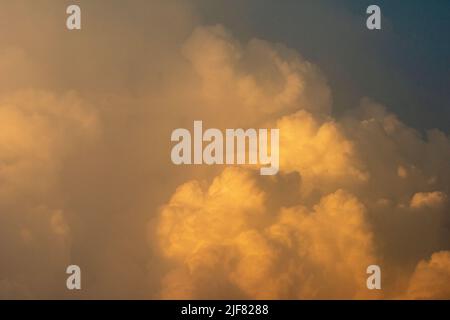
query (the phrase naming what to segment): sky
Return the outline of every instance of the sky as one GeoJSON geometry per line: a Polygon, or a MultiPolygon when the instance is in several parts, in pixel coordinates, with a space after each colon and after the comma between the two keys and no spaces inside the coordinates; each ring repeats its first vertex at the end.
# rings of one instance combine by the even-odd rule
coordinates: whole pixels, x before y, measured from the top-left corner
{"type": "Polygon", "coordinates": [[[299,51],[305,58],[318,64],[326,75],[334,90],[334,105],[336,112],[341,112],[349,108],[365,95],[374,97],[400,115],[406,123],[422,130],[436,127],[448,132],[450,94],[448,89],[449,73],[450,45],[443,35],[450,29],[448,1],[435,1],[431,4],[420,1],[379,1],[375,4],[382,6],[383,23],[383,32],[375,33],[359,27],[365,23],[365,10],[374,1],[356,1],[348,0],[336,2],[327,0],[311,1],[285,1],[280,5],[274,1],[255,1],[232,1],[233,5],[227,6],[228,1],[203,1],[200,9],[208,23],[222,23],[244,38],[258,37],[275,42],[281,42],[299,51]]]}
{"type": "Polygon", "coordinates": [[[0,0],[0,299],[224,299],[450,299],[450,206],[449,73],[450,49],[447,37],[450,21],[449,1],[378,1],[382,14],[382,30],[368,31],[365,25],[367,1],[121,1],[0,0]],[[254,167],[226,165],[176,166],[171,161],[171,132],[179,127],[191,130],[196,119],[209,128],[276,128],[280,130],[280,172],[274,176],[261,176],[254,167]],[[82,8],[82,30],[66,30],[66,7],[75,2],[82,8]],[[82,290],[68,291],[66,267],[75,263],[82,269],[82,290]],[[382,290],[367,290],[367,266],[380,265],[382,272],[382,290]]]}

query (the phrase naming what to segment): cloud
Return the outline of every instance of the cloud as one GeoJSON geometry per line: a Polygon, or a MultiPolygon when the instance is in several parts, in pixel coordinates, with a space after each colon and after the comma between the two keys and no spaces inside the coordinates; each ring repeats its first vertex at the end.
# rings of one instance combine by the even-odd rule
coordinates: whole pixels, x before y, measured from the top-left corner
{"type": "Polygon", "coordinates": [[[419,262],[411,278],[407,293],[407,298],[414,299],[450,299],[450,288],[448,284],[450,281],[450,251],[441,251],[433,254],[429,260],[423,260],[419,262]]]}
{"type": "MultiPolygon", "coordinates": [[[[187,2],[161,2],[137,1],[135,6],[112,0],[105,15],[104,3],[82,2],[82,9],[90,13],[81,33],[67,33],[60,21],[67,5],[59,1],[44,1],[38,6],[29,6],[19,1],[2,4],[0,19],[11,24],[2,33],[0,57],[0,297],[73,298],[64,288],[66,266],[75,262],[86,271],[80,298],[176,298],[180,297],[229,298],[369,298],[405,296],[416,289],[422,264],[435,275],[435,267],[424,261],[437,252],[449,251],[449,217],[450,141],[447,134],[435,129],[422,134],[375,101],[367,99],[339,118],[332,110],[332,91],[319,67],[284,45],[229,32],[223,25],[205,26],[199,13],[187,2]],[[191,128],[193,120],[203,120],[206,127],[229,128],[280,128],[280,173],[273,177],[261,177],[250,167],[173,166],[170,161],[170,134],[174,128],[191,128]],[[383,293],[367,292],[365,272],[368,264],[381,264],[383,293]]],[[[438,295],[446,289],[437,286],[426,290],[428,296],[438,295]]],[[[446,261],[440,257],[431,261],[446,261]]]]}
{"type": "Polygon", "coordinates": [[[200,77],[198,91],[203,105],[222,111],[215,121],[246,126],[267,126],[280,128],[280,175],[267,183],[255,178],[250,168],[226,169],[215,177],[209,187],[199,180],[193,180],[180,186],[160,211],[158,226],[159,249],[170,263],[162,284],[161,296],[183,298],[394,298],[406,294],[402,281],[422,258],[447,247],[448,235],[445,228],[447,207],[445,192],[432,191],[448,189],[450,143],[447,135],[436,130],[429,131],[424,139],[420,133],[404,124],[384,107],[368,99],[363,99],[360,105],[342,118],[334,118],[330,112],[329,90],[318,69],[288,49],[259,40],[250,40],[246,43],[238,42],[222,26],[196,28],[182,50],[194,70],[194,83],[200,77]],[[372,264],[382,264],[384,289],[380,294],[366,289],[366,268],[372,264]],[[290,174],[298,175],[299,183],[287,202],[280,187],[285,176],[290,174]],[[241,116],[236,121],[226,118],[238,110],[241,116]],[[419,245],[410,239],[421,237],[419,245]]]}
{"type": "MultiPolygon", "coordinates": [[[[123,297],[149,297],[156,289],[143,283],[150,259],[144,230],[137,232],[147,219],[148,208],[136,210],[135,205],[140,202],[149,185],[147,181],[158,182],[165,170],[165,141],[159,141],[169,124],[161,118],[160,110],[169,110],[169,98],[160,109],[162,91],[163,83],[170,82],[171,72],[182,65],[178,45],[191,29],[194,18],[188,3],[138,1],[132,6],[113,0],[107,4],[109,14],[105,14],[105,3],[81,1],[83,33],[69,33],[64,26],[66,2],[45,0],[36,6],[24,1],[1,3],[0,21],[8,21],[8,27],[2,28],[0,50],[0,177],[0,296],[12,298],[123,297]],[[77,264],[94,275],[96,280],[83,279],[84,290],[77,295],[65,290],[65,270],[69,264],[77,264]]],[[[149,206],[156,207],[159,196],[154,196],[149,206]]],[[[168,193],[174,182],[169,182],[170,187],[158,189],[168,193]]]]}
{"type": "Polygon", "coordinates": [[[260,220],[264,210],[263,202],[264,198],[264,193],[256,187],[255,182],[249,178],[249,173],[238,170],[228,169],[215,179],[205,192],[196,180],[180,186],[172,197],[169,203],[162,212],[162,222],[159,227],[159,232],[163,240],[162,247],[166,255],[183,258],[187,255],[193,254],[201,247],[220,242],[225,242],[229,239],[233,239],[244,228],[254,220],[260,220]],[[197,241],[199,236],[202,242],[197,241]]]}
{"type": "Polygon", "coordinates": [[[303,59],[298,53],[281,45],[275,45],[259,39],[253,39],[244,45],[236,41],[223,26],[217,25],[209,27],[197,27],[185,43],[183,50],[184,55],[191,65],[194,72],[194,80],[198,77],[198,85],[195,89],[202,104],[215,113],[220,110],[221,117],[228,124],[236,124],[243,125],[269,119],[273,116],[299,109],[312,110],[323,113],[330,113],[331,99],[330,91],[324,78],[320,73],[317,67],[303,59]],[[240,116],[237,120],[235,116],[235,110],[239,110],[240,116]]]}
{"type": "Polygon", "coordinates": [[[3,182],[0,188],[0,197],[6,201],[18,196],[22,197],[30,193],[49,192],[56,182],[61,159],[79,142],[89,140],[98,133],[98,123],[95,113],[84,106],[82,100],[73,93],[69,93],[59,97],[47,92],[30,90],[22,91],[0,98],[0,125],[3,129],[0,133],[0,161],[1,167],[0,178],[3,182]]]}
{"type": "Polygon", "coordinates": [[[345,133],[337,122],[332,119],[319,119],[310,113],[302,110],[284,117],[277,121],[276,127],[280,129],[281,170],[287,172],[298,172],[302,177],[304,190],[320,189],[324,191],[342,187],[349,183],[356,184],[369,180],[369,175],[364,169],[359,159],[353,142],[345,136],[345,133]]]}
{"type": "Polygon", "coordinates": [[[62,271],[70,254],[70,228],[64,206],[64,200],[60,191],[60,172],[65,158],[70,156],[81,145],[93,143],[100,130],[97,117],[74,92],[58,96],[52,93],[29,89],[0,97],[0,173],[0,232],[2,236],[0,255],[0,268],[2,281],[0,287],[0,297],[32,298],[39,289],[42,297],[57,290],[52,284],[59,280],[54,275],[58,266],[62,271]],[[33,271],[27,267],[33,265],[33,271]]]}
{"type": "Polygon", "coordinates": [[[189,286],[189,293],[194,290],[196,295],[203,295],[206,299],[206,292],[216,295],[221,293],[212,291],[209,286],[211,278],[204,280],[206,270],[212,278],[215,273],[221,280],[223,275],[216,273],[224,272],[232,266],[227,265],[227,261],[232,263],[233,249],[238,238],[254,224],[259,224],[265,216],[264,199],[265,195],[256,185],[255,181],[250,177],[250,173],[246,172],[241,169],[227,169],[215,179],[204,191],[198,181],[189,182],[179,187],[167,205],[162,209],[157,231],[161,249],[165,256],[181,263],[180,267],[171,272],[163,286],[163,297],[177,296],[184,292],[178,292],[178,288],[189,286]],[[193,283],[195,278],[199,278],[198,283],[193,283]]]}
{"type": "Polygon", "coordinates": [[[225,169],[204,191],[197,181],[189,182],[178,188],[169,203],[162,208],[158,230],[161,251],[175,263],[175,267],[164,279],[162,297],[193,298],[232,297],[236,294],[246,298],[327,298],[338,296],[350,298],[368,295],[364,280],[366,267],[377,261],[372,234],[365,217],[367,209],[353,196],[341,189],[324,197],[312,209],[302,206],[283,208],[278,212],[270,212],[266,206],[266,193],[256,186],[256,179],[243,169],[225,169]]]}
{"type": "Polygon", "coordinates": [[[432,208],[443,206],[442,205],[446,202],[447,198],[447,197],[445,193],[437,191],[433,192],[421,192],[415,193],[411,200],[410,204],[411,208],[417,208],[415,209],[427,207],[432,208]]]}

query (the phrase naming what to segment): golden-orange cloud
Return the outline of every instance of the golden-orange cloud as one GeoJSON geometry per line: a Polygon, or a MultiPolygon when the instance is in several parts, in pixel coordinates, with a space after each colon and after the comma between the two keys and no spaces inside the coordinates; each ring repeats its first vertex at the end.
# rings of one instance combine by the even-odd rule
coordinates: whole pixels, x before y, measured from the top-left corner
{"type": "Polygon", "coordinates": [[[61,20],[66,8],[64,2],[47,0],[39,6],[27,6],[25,1],[2,2],[0,21],[8,21],[10,27],[0,30],[0,269],[0,298],[49,298],[74,297],[64,289],[66,266],[78,262],[87,275],[80,297],[95,298],[450,298],[448,287],[450,144],[448,134],[434,129],[423,134],[405,124],[383,106],[367,98],[341,117],[332,112],[332,91],[319,67],[284,45],[259,39],[237,40],[223,25],[205,26],[189,3],[141,1],[134,9],[119,1],[111,2],[107,15],[101,2],[83,1],[83,9],[91,13],[82,33],[67,33],[61,20]],[[275,177],[262,177],[251,167],[174,167],[170,161],[170,132],[177,127],[191,127],[193,120],[202,120],[208,128],[280,128],[280,173],[275,177]],[[378,263],[382,269],[382,292],[373,292],[366,289],[366,267],[378,263]]]}
{"type": "MultiPolygon", "coordinates": [[[[226,169],[207,186],[202,181],[193,180],[179,187],[167,204],[162,207],[158,224],[159,247],[172,266],[162,283],[162,297],[193,298],[225,297],[268,298],[398,298],[413,290],[403,285],[403,279],[411,277],[411,285],[416,283],[422,269],[420,260],[442,247],[446,237],[442,224],[448,204],[444,190],[448,190],[450,144],[447,136],[439,131],[430,131],[426,140],[379,105],[365,98],[353,114],[341,119],[333,118],[329,112],[329,90],[316,68],[288,49],[259,40],[251,40],[245,44],[240,43],[221,27],[196,28],[183,50],[200,81],[199,93],[214,110],[224,110],[214,121],[227,125],[227,114],[240,113],[239,125],[246,126],[270,124],[280,129],[280,175],[296,174],[300,177],[295,205],[279,203],[274,207],[271,201],[283,198],[276,186],[281,180],[275,178],[271,180],[274,186],[267,190],[261,180],[254,177],[250,168],[226,169]],[[366,268],[372,264],[381,264],[388,282],[381,294],[366,289],[366,268]],[[421,245],[419,250],[410,239],[401,259],[392,253],[403,248],[398,234],[416,235],[420,229],[421,245]],[[420,263],[413,276],[407,271],[412,263],[420,263]],[[428,216],[420,213],[429,210],[428,216]]],[[[441,295],[440,289],[430,286],[428,296],[441,295]]]]}

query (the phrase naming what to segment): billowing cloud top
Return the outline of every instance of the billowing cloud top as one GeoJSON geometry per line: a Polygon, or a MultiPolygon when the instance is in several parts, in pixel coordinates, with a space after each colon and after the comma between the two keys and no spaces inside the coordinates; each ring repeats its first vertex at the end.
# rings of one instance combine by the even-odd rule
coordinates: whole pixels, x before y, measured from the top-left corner
{"type": "Polygon", "coordinates": [[[85,2],[82,9],[99,18],[83,22],[83,32],[71,33],[59,27],[65,11],[64,4],[48,1],[38,8],[19,2],[1,4],[0,21],[11,15],[11,29],[1,29],[0,54],[0,298],[322,298],[371,298],[449,299],[450,257],[449,211],[450,145],[448,134],[434,129],[423,135],[373,99],[365,98],[343,116],[333,113],[332,90],[320,68],[286,45],[232,34],[224,25],[205,25],[188,3],[136,1],[150,19],[122,19],[131,8],[113,0],[108,14],[98,3],[85,2]],[[170,133],[174,128],[191,127],[194,120],[201,119],[208,128],[280,128],[280,172],[274,177],[261,177],[254,168],[243,166],[173,166],[170,160],[170,133]],[[82,291],[74,294],[65,289],[65,269],[71,263],[86,271],[82,291]],[[373,263],[382,267],[382,291],[371,291],[366,288],[366,268],[373,263]],[[36,25],[42,37],[36,37],[36,25]]]}

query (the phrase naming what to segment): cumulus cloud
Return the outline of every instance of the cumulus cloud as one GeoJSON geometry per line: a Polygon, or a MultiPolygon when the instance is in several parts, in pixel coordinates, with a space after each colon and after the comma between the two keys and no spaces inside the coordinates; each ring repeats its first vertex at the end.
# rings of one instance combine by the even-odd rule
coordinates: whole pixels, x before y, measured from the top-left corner
{"type": "Polygon", "coordinates": [[[267,125],[280,129],[280,175],[297,174],[300,178],[299,190],[288,203],[269,204],[274,199],[284,199],[276,186],[282,179],[275,178],[271,187],[255,178],[243,168],[234,170],[226,169],[206,188],[201,181],[194,180],[178,188],[168,203],[162,207],[158,224],[160,249],[172,263],[162,283],[162,297],[195,298],[217,297],[280,298],[393,298],[406,294],[400,280],[410,276],[406,270],[430,254],[445,247],[448,240],[445,223],[448,206],[445,193],[430,191],[437,188],[448,190],[449,139],[445,134],[436,130],[429,131],[425,139],[415,130],[408,127],[382,106],[366,98],[354,111],[341,118],[333,118],[330,113],[329,90],[319,71],[294,53],[282,55],[278,46],[257,39],[242,44],[221,27],[196,28],[183,50],[196,74],[201,77],[199,91],[206,105],[223,110],[220,119],[226,121],[227,113],[240,112],[239,123],[244,126],[267,125]],[[366,289],[366,268],[372,264],[383,264],[383,274],[389,279],[397,279],[386,283],[382,293],[373,293],[366,289]],[[236,208],[234,198],[239,195],[255,196],[250,205],[243,199],[236,208]],[[220,189],[220,196],[210,191],[217,188],[218,181],[228,181],[220,189]],[[289,77],[280,66],[289,66],[296,76],[289,77]],[[420,236],[420,246],[410,240],[420,236]],[[281,78],[278,87],[273,83],[281,78]],[[431,210],[426,216],[419,213],[431,210]],[[251,53],[253,59],[245,59],[251,53]]]}
{"type": "Polygon", "coordinates": [[[365,171],[361,162],[358,158],[354,144],[351,140],[346,137],[344,132],[338,123],[332,119],[319,120],[310,113],[302,110],[284,117],[277,121],[276,126],[280,129],[281,135],[280,147],[281,153],[281,170],[287,172],[297,172],[301,174],[303,181],[304,191],[311,191],[307,189],[332,190],[344,186],[348,183],[356,184],[369,180],[369,174],[365,171]]]}
{"type": "Polygon", "coordinates": [[[54,277],[58,267],[63,270],[65,264],[69,263],[70,249],[70,227],[67,221],[63,198],[60,192],[60,173],[64,159],[81,145],[92,143],[100,130],[96,115],[74,92],[58,96],[52,93],[33,90],[27,90],[0,97],[0,173],[0,231],[2,235],[0,259],[1,280],[0,285],[0,296],[20,298],[32,298],[38,290],[42,297],[56,291],[53,285],[60,277],[54,277]],[[27,266],[33,266],[28,271],[27,266]]]}
{"type": "Polygon", "coordinates": [[[3,182],[0,188],[0,198],[12,200],[16,195],[22,197],[28,193],[36,195],[40,192],[44,193],[49,192],[56,182],[61,159],[66,155],[74,145],[91,139],[98,132],[98,124],[95,113],[83,105],[83,101],[72,92],[59,97],[47,92],[29,90],[31,91],[21,91],[5,97],[0,97],[0,124],[2,128],[0,135],[0,161],[1,165],[0,178],[3,182]]]}
{"type": "Polygon", "coordinates": [[[429,260],[423,260],[419,262],[411,278],[407,293],[407,297],[411,299],[450,299],[450,287],[447,285],[450,281],[450,251],[441,251],[433,254],[429,260]]]}
{"type": "Polygon", "coordinates": [[[198,77],[198,85],[195,89],[195,93],[199,95],[201,105],[214,112],[220,112],[222,121],[228,124],[246,125],[271,119],[271,117],[300,109],[311,110],[327,114],[331,109],[331,94],[324,78],[319,71],[317,67],[305,60],[296,52],[281,45],[274,45],[259,39],[252,39],[248,43],[243,44],[234,39],[231,35],[223,26],[218,25],[210,27],[197,27],[187,40],[183,48],[183,54],[190,63],[194,72],[194,79],[198,77]],[[235,110],[239,110],[240,118],[235,118],[235,110]]]}
{"type": "Polygon", "coordinates": [[[109,14],[105,15],[104,3],[80,2],[83,12],[87,12],[83,33],[69,33],[64,26],[66,2],[43,0],[38,6],[22,1],[1,4],[0,21],[8,21],[8,27],[1,30],[0,61],[0,296],[9,298],[120,297],[151,296],[156,286],[146,286],[142,280],[146,275],[149,258],[145,232],[136,232],[147,218],[148,210],[136,210],[135,205],[148,186],[147,181],[158,181],[165,157],[157,138],[165,135],[167,123],[153,132],[152,117],[155,122],[165,123],[153,115],[165,108],[157,108],[158,98],[148,92],[161,92],[162,83],[170,82],[170,70],[177,69],[176,61],[182,61],[177,47],[181,38],[185,37],[194,18],[187,3],[135,1],[136,7],[117,1],[108,2],[109,14]],[[96,275],[94,281],[83,279],[84,291],[78,294],[65,290],[65,270],[69,264],[76,264],[96,275]],[[138,22],[134,18],[136,12],[145,13],[145,21],[138,22]],[[169,17],[174,21],[160,32],[169,17]]]}
{"type": "Polygon", "coordinates": [[[266,207],[266,193],[256,186],[256,178],[242,169],[227,169],[208,186],[202,188],[197,181],[189,182],[178,188],[170,201],[162,210],[158,231],[164,255],[173,260],[176,264],[163,283],[163,297],[193,298],[224,297],[232,298],[234,293],[246,298],[330,298],[339,296],[349,298],[370,296],[365,287],[365,268],[377,261],[372,232],[366,218],[366,208],[352,195],[340,189],[326,196],[311,208],[299,205],[294,207],[281,208],[278,212],[270,212],[266,207]]]}
{"type": "Polygon", "coordinates": [[[381,105],[367,98],[340,118],[332,113],[332,91],[319,67],[285,45],[258,39],[237,38],[222,25],[205,26],[189,3],[136,1],[136,6],[110,0],[107,15],[102,3],[84,2],[82,8],[97,18],[84,22],[83,32],[70,34],[60,27],[65,3],[49,0],[31,8],[19,1],[2,3],[0,21],[10,21],[10,28],[1,30],[0,70],[0,297],[52,298],[73,297],[64,290],[66,265],[79,264],[86,273],[80,298],[186,298],[337,298],[448,297],[447,287],[436,280],[447,277],[446,266],[450,240],[449,223],[450,140],[447,134],[435,129],[423,134],[408,126],[381,105]],[[261,177],[249,167],[174,167],[170,162],[170,133],[174,128],[191,127],[194,120],[203,120],[206,127],[227,128],[280,128],[280,173],[273,177],[261,177]],[[383,277],[381,294],[366,290],[366,267],[371,264],[381,264],[383,277]]]}
{"type": "Polygon", "coordinates": [[[436,191],[434,192],[419,192],[414,194],[411,200],[410,204],[411,208],[421,208],[428,207],[433,208],[441,206],[446,202],[447,198],[446,194],[442,192],[436,191]]]}

